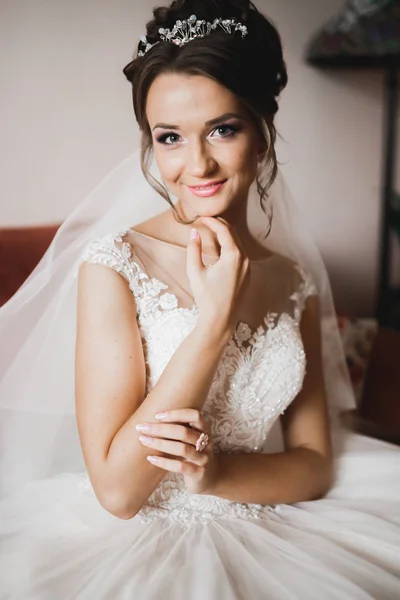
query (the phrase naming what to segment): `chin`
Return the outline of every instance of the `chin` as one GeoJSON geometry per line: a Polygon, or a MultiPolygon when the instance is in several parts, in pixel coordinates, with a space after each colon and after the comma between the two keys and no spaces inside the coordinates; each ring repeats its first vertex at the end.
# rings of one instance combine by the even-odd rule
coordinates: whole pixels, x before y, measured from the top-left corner
{"type": "Polygon", "coordinates": [[[192,219],[197,215],[203,217],[224,217],[225,213],[229,212],[236,203],[237,199],[232,197],[232,193],[227,193],[227,189],[224,194],[218,193],[213,196],[203,198],[194,196],[189,190],[185,190],[181,197],[182,198],[179,202],[188,219],[190,214],[192,219]]]}
{"type": "Polygon", "coordinates": [[[222,207],[204,207],[197,205],[198,206],[194,207],[194,212],[198,215],[204,217],[224,217],[224,214],[229,211],[230,205],[222,207]]]}
{"type": "Polygon", "coordinates": [[[224,215],[224,213],[229,212],[236,203],[236,199],[232,199],[232,197],[225,197],[217,195],[207,198],[200,198],[193,200],[193,197],[186,205],[197,215],[215,217],[224,215]]]}

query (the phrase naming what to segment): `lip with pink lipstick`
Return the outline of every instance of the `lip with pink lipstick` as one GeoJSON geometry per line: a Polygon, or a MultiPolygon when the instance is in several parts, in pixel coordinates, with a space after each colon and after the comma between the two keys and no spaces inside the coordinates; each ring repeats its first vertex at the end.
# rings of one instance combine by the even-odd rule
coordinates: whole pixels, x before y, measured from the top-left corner
{"type": "Polygon", "coordinates": [[[227,180],[221,180],[219,181],[213,181],[206,184],[201,185],[197,186],[188,186],[191,191],[197,196],[202,197],[210,197],[216,194],[222,187],[227,180]]]}

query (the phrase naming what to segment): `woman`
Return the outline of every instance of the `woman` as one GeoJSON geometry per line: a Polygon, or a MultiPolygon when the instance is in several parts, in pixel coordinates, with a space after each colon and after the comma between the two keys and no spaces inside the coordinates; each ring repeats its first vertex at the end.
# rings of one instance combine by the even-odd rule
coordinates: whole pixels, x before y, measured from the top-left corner
{"type": "MultiPolygon", "coordinates": [[[[0,506],[3,553],[0,564],[4,598],[133,598],[254,598],[395,598],[400,594],[399,449],[357,435],[338,436],[337,411],[352,402],[334,327],[321,333],[333,311],[324,271],[296,238],[297,226],[273,243],[274,228],[287,224],[283,195],[273,202],[271,188],[277,176],[274,118],[277,98],[287,81],[279,36],[273,25],[246,0],[177,0],[170,8],[156,9],[134,59],[123,71],[132,85],[135,114],[142,132],[142,166],[147,179],[171,205],[144,219],[147,197],[138,193],[140,183],[135,184],[135,207],[124,212],[124,227],[112,228],[114,217],[106,212],[107,234],[91,236],[76,263],[76,328],[70,328],[68,293],[60,278],[83,239],[71,226],[69,244],[57,250],[57,238],[48,264],[36,273],[36,295],[30,303],[29,320],[42,313],[46,329],[32,329],[28,343],[16,349],[2,389],[8,396],[9,424],[2,434],[5,451],[3,472],[9,494],[0,506]],[[68,417],[74,414],[87,476],[77,469],[76,447],[68,417]],[[263,210],[257,214],[251,200],[255,181],[263,210]],[[17,376],[23,360],[32,368],[22,384],[17,376]],[[71,333],[75,344],[75,379],[70,372],[71,333]],[[269,442],[278,424],[282,430],[281,446],[269,442]],[[154,178],[149,169],[153,151],[160,175],[154,178]],[[344,453],[339,456],[339,441],[345,443],[344,453]],[[55,312],[64,301],[66,313],[55,312]],[[31,350],[40,347],[37,361],[31,350]],[[74,378],[74,393],[67,387],[74,378]]],[[[79,213],[80,228],[94,201],[79,213]]],[[[113,197],[112,213],[116,214],[119,198],[113,197]]],[[[19,313],[28,320],[23,302],[19,313]]]]}

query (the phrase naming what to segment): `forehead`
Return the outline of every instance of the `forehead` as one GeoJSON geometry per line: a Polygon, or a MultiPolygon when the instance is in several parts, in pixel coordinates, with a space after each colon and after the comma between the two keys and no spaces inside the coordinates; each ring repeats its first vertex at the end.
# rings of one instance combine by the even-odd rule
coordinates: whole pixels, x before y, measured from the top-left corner
{"type": "Polygon", "coordinates": [[[232,112],[243,113],[240,101],[237,96],[216,81],[204,76],[194,76],[178,74],[164,74],[157,77],[150,88],[147,99],[146,112],[150,127],[154,126],[155,122],[160,122],[183,125],[197,124],[201,125],[205,122],[225,113],[232,112]]]}

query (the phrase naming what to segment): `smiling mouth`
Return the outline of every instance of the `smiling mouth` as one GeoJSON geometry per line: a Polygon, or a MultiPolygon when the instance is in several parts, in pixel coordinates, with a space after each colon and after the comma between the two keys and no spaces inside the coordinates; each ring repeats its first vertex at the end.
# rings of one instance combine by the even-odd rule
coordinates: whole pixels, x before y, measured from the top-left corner
{"type": "Polygon", "coordinates": [[[220,190],[223,186],[227,180],[217,181],[213,182],[200,186],[188,186],[188,187],[194,195],[198,197],[207,198],[216,195],[220,190]]]}
{"type": "Polygon", "coordinates": [[[196,186],[188,186],[189,188],[199,190],[199,191],[208,190],[215,188],[215,187],[223,184],[227,180],[222,180],[218,181],[214,181],[207,184],[200,185],[196,186]]]}

